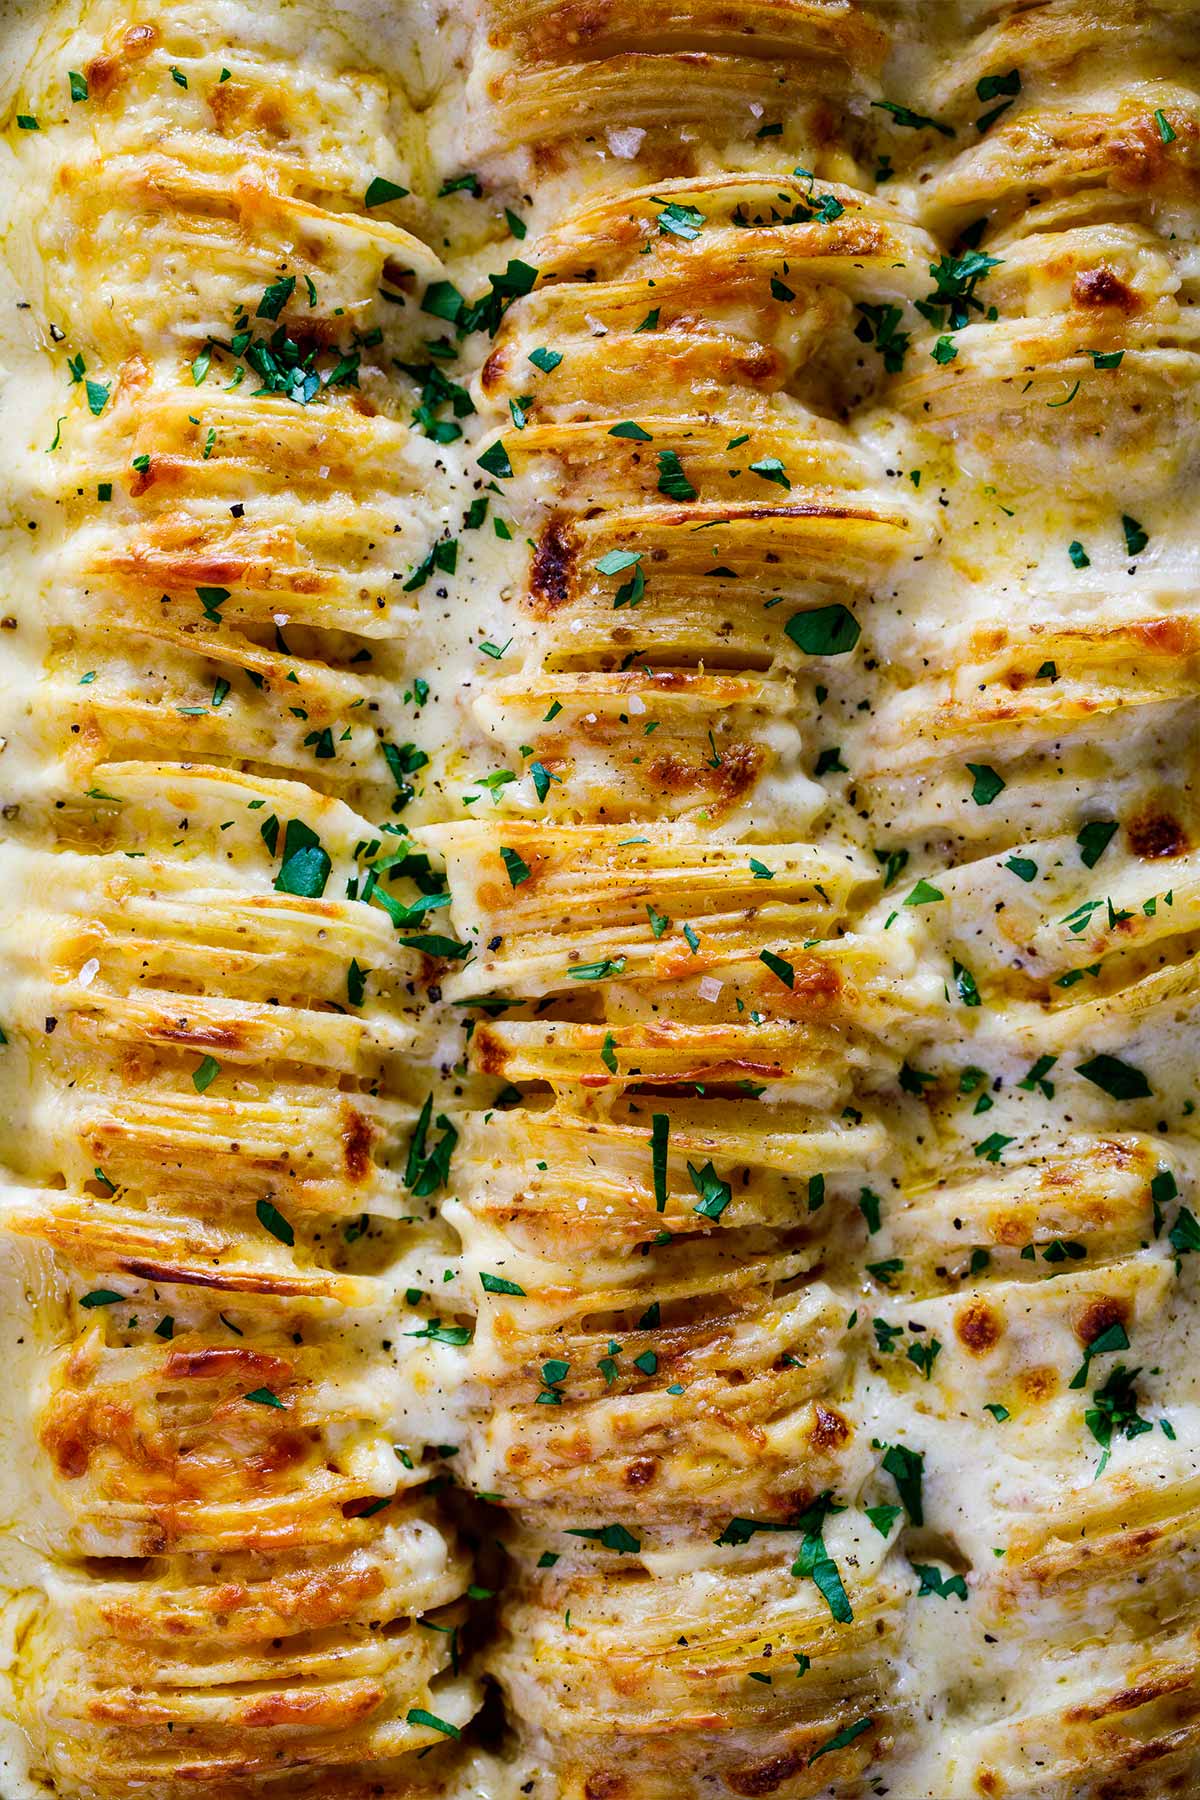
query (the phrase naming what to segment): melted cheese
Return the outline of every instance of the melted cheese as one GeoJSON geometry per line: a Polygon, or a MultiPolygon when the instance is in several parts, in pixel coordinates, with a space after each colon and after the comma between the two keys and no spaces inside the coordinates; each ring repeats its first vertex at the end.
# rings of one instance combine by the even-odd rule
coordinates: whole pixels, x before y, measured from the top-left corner
{"type": "Polygon", "coordinates": [[[918,5],[846,0],[588,4],[23,0],[6,23],[0,410],[6,441],[0,677],[0,1215],[8,1457],[0,1474],[0,1783],[7,1798],[613,1800],[1156,1796],[1200,1781],[1194,1605],[1200,1434],[1193,1389],[1198,911],[1195,545],[1200,37],[1191,0],[918,5]]]}

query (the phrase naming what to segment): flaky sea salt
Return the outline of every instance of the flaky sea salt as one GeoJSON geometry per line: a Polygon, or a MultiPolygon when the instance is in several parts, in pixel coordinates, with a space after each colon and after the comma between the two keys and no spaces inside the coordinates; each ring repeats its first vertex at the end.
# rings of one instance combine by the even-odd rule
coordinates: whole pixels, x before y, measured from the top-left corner
{"type": "Polygon", "coordinates": [[[622,128],[609,128],[606,133],[608,146],[613,155],[626,160],[634,158],[637,154],[645,136],[645,129],[638,127],[624,127],[622,128]]]}

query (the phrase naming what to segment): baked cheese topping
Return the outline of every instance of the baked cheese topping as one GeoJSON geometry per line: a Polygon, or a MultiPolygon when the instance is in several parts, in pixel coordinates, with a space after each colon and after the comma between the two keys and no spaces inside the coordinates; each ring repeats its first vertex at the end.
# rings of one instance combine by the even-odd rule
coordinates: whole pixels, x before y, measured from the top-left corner
{"type": "Polygon", "coordinates": [[[5,1800],[516,1800],[866,1800],[1152,1800],[1200,1783],[1195,1565],[1200,1536],[1195,973],[1200,947],[1196,560],[1200,18],[1190,0],[695,0],[265,0],[30,0],[14,11],[3,173],[4,654],[0,671],[0,1205],[8,1463],[0,1478],[5,1800]]]}

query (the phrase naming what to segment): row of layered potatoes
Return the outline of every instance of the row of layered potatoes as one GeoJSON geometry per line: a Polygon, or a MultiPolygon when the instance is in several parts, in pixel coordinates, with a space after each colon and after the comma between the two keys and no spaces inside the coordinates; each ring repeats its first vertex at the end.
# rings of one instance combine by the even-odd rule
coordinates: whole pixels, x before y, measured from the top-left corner
{"type": "Polygon", "coordinates": [[[1187,6],[872,7],[830,3],[675,9],[615,1],[605,8],[496,4],[481,19],[467,93],[475,166],[535,200],[539,232],[512,248],[531,272],[482,359],[474,394],[496,422],[481,463],[527,541],[513,646],[473,703],[476,743],[508,772],[470,822],[426,834],[447,865],[455,930],[475,951],[446,993],[470,1012],[475,1068],[507,1085],[501,1105],[468,1122],[450,1218],[481,1286],[472,1364],[492,1413],[469,1437],[467,1475],[508,1512],[512,1583],[491,1665],[545,1794],[626,1800],[697,1794],[1156,1795],[1196,1779],[1196,1433],[1192,1406],[1196,872],[1194,571],[1197,30],[1187,6]]]}
{"type": "Polygon", "coordinates": [[[988,11],[952,72],[926,90],[929,114],[947,118],[972,90],[1004,108],[970,148],[937,145],[905,174],[905,205],[959,257],[960,299],[915,322],[912,350],[886,396],[913,429],[925,475],[944,487],[940,578],[880,630],[888,665],[863,742],[864,796],[878,825],[920,836],[927,889],[914,909],[964,1011],[954,1038],[933,1030],[910,1065],[920,1118],[919,1149],[879,1243],[898,1264],[877,1350],[881,1422],[898,1404],[896,1358],[916,1330],[943,1345],[922,1398],[931,1438],[962,1470],[943,1510],[968,1576],[970,1651],[933,1662],[947,1672],[946,1739],[917,1765],[933,1791],[1044,1796],[1184,1793],[1197,1781],[1194,1567],[1198,1445],[1194,1382],[1196,1203],[1196,877],[1198,861],[1195,544],[1200,40],[1194,8],[1053,6],[988,11]]]}
{"type": "Polygon", "coordinates": [[[439,1297],[448,1240],[406,1160],[422,1098],[420,1006],[430,963],[416,939],[425,916],[404,820],[414,762],[398,697],[419,597],[407,583],[438,526],[434,448],[412,434],[392,358],[406,355],[416,296],[440,271],[408,194],[411,111],[398,87],[356,72],[328,19],[277,8],[136,3],[87,6],[69,29],[54,21],[18,102],[8,252],[51,397],[11,452],[14,516],[30,534],[23,591],[9,593],[15,681],[4,766],[4,1223],[16,1290],[12,1337],[35,1348],[10,1428],[20,1487],[5,1556],[13,1617],[11,1689],[29,1763],[0,1782],[71,1799],[442,1793],[480,1695],[463,1640],[471,1567],[435,1489],[460,1340],[439,1297]]]}
{"type": "Polygon", "coordinates": [[[887,24],[860,7],[655,8],[489,8],[467,88],[485,174],[536,195],[538,231],[516,251],[537,279],[507,310],[478,370],[475,397],[495,426],[479,453],[526,541],[514,646],[473,703],[479,747],[511,772],[486,810],[423,834],[446,861],[455,930],[475,951],[446,993],[476,1014],[470,1049],[477,1070],[507,1084],[507,1100],[468,1123],[451,1219],[482,1288],[471,1362],[491,1412],[468,1436],[467,1474],[507,1508],[510,1579],[491,1665],[539,1793],[578,1799],[856,1792],[886,1760],[911,1708],[899,1681],[908,1580],[863,1507],[896,1498],[857,1394],[870,1330],[857,1296],[874,1185],[892,1153],[883,1110],[908,1036],[941,989],[920,967],[911,923],[863,925],[882,880],[839,783],[822,778],[826,733],[860,675],[872,595],[929,540],[928,507],[845,422],[879,385],[854,333],[859,318],[919,297],[937,245],[864,179],[841,109],[868,101],[889,46],[887,24]]]}

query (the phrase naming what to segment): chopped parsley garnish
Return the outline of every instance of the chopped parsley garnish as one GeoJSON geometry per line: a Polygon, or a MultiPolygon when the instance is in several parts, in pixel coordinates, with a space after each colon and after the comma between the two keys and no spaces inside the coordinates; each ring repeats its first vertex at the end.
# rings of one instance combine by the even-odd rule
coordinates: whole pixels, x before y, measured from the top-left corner
{"type": "Polygon", "coordinates": [[[881,1317],[875,1317],[871,1321],[879,1354],[893,1354],[896,1340],[904,1336],[904,1326],[894,1325],[881,1317]]]}
{"type": "Polygon", "coordinates": [[[479,177],[474,171],[468,171],[458,176],[445,179],[438,190],[437,198],[444,198],[458,192],[468,192],[476,199],[482,196],[483,187],[479,177]]]}
{"type": "Polygon", "coordinates": [[[979,806],[990,805],[1006,787],[1004,779],[989,765],[976,764],[968,762],[966,766],[969,772],[973,776],[972,799],[979,806]]]}
{"type": "Polygon", "coordinates": [[[451,323],[457,323],[465,304],[463,296],[449,281],[439,280],[428,285],[422,297],[421,310],[431,316],[443,319],[451,323]]]}
{"type": "Polygon", "coordinates": [[[406,1722],[413,1725],[428,1727],[448,1737],[457,1740],[462,1736],[459,1728],[424,1708],[415,1707],[409,1709],[406,1715],[406,1722]]]}
{"type": "Polygon", "coordinates": [[[697,238],[705,222],[705,214],[694,206],[672,202],[665,203],[655,199],[654,203],[662,207],[657,221],[660,233],[690,240],[697,238]]]}
{"type": "Polygon", "coordinates": [[[775,457],[765,457],[749,464],[750,471],[763,479],[790,491],[791,483],[779,458],[775,457]]]}
{"type": "Polygon", "coordinates": [[[1117,1320],[1102,1330],[1086,1344],[1082,1364],[1068,1385],[1073,1390],[1082,1390],[1086,1385],[1092,1359],[1098,1355],[1110,1354],[1130,1348],[1130,1343],[1125,1326],[1117,1320]]]}
{"type": "Polygon", "coordinates": [[[1103,1452],[1097,1472],[1097,1479],[1109,1461],[1114,1434],[1130,1440],[1154,1429],[1152,1422],[1140,1416],[1135,1384],[1140,1368],[1130,1370],[1119,1364],[1110,1374],[1104,1384],[1093,1392],[1091,1406],[1085,1410],[1085,1422],[1094,1439],[1100,1444],[1103,1452]]]}
{"type": "Polygon", "coordinates": [[[528,880],[531,872],[528,865],[516,850],[505,846],[500,846],[500,855],[513,888],[528,880]]]}
{"type": "Polygon", "coordinates": [[[552,782],[560,782],[562,778],[547,771],[541,761],[534,761],[530,766],[530,772],[539,802],[544,802],[552,782]]]}
{"type": "Polygon", "coordinates": [[[1113,1055],[1102,1053],[1076,1066],[1077,1072],[1112,1098],[1118,1100],[1130,1100],[1151,1097],[1152,1088],[1141,1070],[1113,1055]]]}
{"type": "Polygon", "coordinates": [[[867,1271],[883,1286],[891,1288],[893,1276],[903,1271],[904,1263],[902,1259],[892,1258],[875,1263],[866,1264],[867,1271]]]}
{"type": "Polygon", "coordinates": [[[1059,408],[1070,404],[1078,393],[1081,385],[1080,381],[1076,380],[1064,398],[1049,401],[1045,404],[1052,408],[1059,408]]]}
{"type": "MultiPolygon", "coordinates": [[[[412,418],[426,436],[441,444],[453,442],[462,437],[462,427],[457,421],[474,413],[475,407],[467,390],[460,384],[450,379],[434,360],[422,363],[406,363],[397,360],[397,366],[420,386],[419,404],[413,409],[412,418]],[[439,417],[441,410],[448,405],[454,418],[439,417]]],[[[481,523],[487,506],[486,497],[473,501],[465,522],[465,528],[472,528],[481,523]]],[[[440,353],[437,343],[427,345],[432,356],[440,353]]]]}
{"type": "Polygon", "coordinates": [[[976,82],[976,96],[983,103],[999,99],[999,103],[976,119],[976,128],[982,136],[1012,106],[1014,99],[1021,91],[1021,78],[1018,69],[1014,68],[1005,74],[984,76],[976,82]]]}
{"type": "Polygon", "coordinates": [[[718,1547],[739,1547],[747,1543],[758,1533],[782,1533],[797,1529],[793,1522],[762,1521],[742,1516],[733,1516],[714,1541],[718,1547]]]}
{"type": "Polygon", "coordinates": [[[901,1066],[898,1077],[898,1083],[902,1091],[918,1097],[922,1096],[926,1087],[935,1084],[937,1080],[936,1075],[914,1068],[904,1061],[901,1066]]]}
{"type": "Polygon", "coordinates": [[[670,449],[657,452],[658,468],[658,491],[667,497],[679,501],[689,501],[696,498],[697,492],[683,470],[678,454],[670,449]]]}
{"type": "Polygon", "coordinates": [[[893,885],[903,871],[909,860],[909,851],[902,849],[875,849],[873,853],[877,862],[883,866],[883,887],[885,891],[893,885]]]}
{"type": "Polygon", "coordinates": [[[655,940],[660,939],[671,926],[671,919],[666,915],[657,912],[651,903],[647,903],[646,910],[651,929],[655,940]]]}
{"type": "Polygon", "coordinates": [[[1086,1246],[1075,1241],[1056,1239],[1051,1240],[1042,1253],[1044,1262],[1056,1265],[1068,1261],[1083,1261],[1087,1255],[1086,1246]]]}
{"type": "Polygon", "coordinates": [[[295,1233],[291,1224],[269,1199],[261,1198],[256,1203],[256,1216],[259,1222],[271,1235],[288,1247],[295,1246],[295,1233]]]}
{"type": "Polygon", "coordinates": [[[794,989],[794,966],[785,959],[768,950],[764,950],[760,952],[759,958],[784,985],[790,989],[794,989]]]}
{"type": "Polygon", "coordinates": [[[483,454],[476,459],[478,465],[488,473],[500,479],[512,478],[513,470],[503,440],[497,439],[483,454]]]}
{"type": "Polygon", "coordinates": [[[600,1543],[604,1547],[619,1553],[638,1553],[641,1548],[640,1540],[632,1535],[626,1528],[617,1522],[600,1528],[566,1528],[566,1534],[600,1543]]]}
{"type": "Polygon", "coordinates": [[[407,778],[429,764],[428,754],[411,743],[396,745],[387,741],[380,741],[380,751],[397,788],[397,798],[393,803],[393,811],[401,811],[413,798],[415,790],[407,778]]]}
{"type": "Polygon", "coordinates": [[[907,107],[888,100],[879,100],[871,102],[872,107],[883,110],[890,114],[896,125],[912,129],[922,129],[931,128],[948,138],[954,138],[955,132],[951,126],[926,115],[918,113],[907,107]]]}
{"type": "Polygon", "coordinates": [[[608,576],[622,572],[639,562],[642,552],[612,550],[601,556],[593,565],[598,573],[608,576]]]}
{"type": "Polygon", "coordinates": [[[831,1493],[826,1491],[796,1520],[796,1527],[804,1533],[799,1554],[790,1569],[794,1577],[812,1580],[826,1602],[832,1617],[839,1623],[851,1623],[854,1616],[837,1564],[830,1555],[823,1539],[824,1522],[830,1513],[841,1509],[834,1506],[831,1493]]]}
{"type": "Polygon", "coordinates": [[[667,1197],[667,1159],[670,1122],[669,1115],[653,1114],[652,1118],[651,1141],[651,1159],[656,1211],[661,1213],[665,1210],[667,1197]]]}
{"type": "Polygon", "coordinates": [[[942,1348],[940,1341],[934,1336],[927,1342],[922,1339],[915,1339],[906,1346],[905,1357],[918,1368],[927,1382],[931,1378],[933,1367],[942,1348]]]}
{"type": "MultiPolygon", "coordinates": [[[[463,959],[469,954],[470,946],[446,935],[426,933],[401,937],[397,941],[400,946],[413,949],[427,956],[451,961],[463,959]]],[[[377,897],[384,900],[382,893],[377,890],[377,897]]]]}
{"type": "Polygon", "coordinates": [[[204,586],[195,588],[196,593],[201,603],[205,618],[211,622],[222,623],[220,609],[230,597],[230,590],[219,586],[204,586]]]}
{"type": "Polygon", "coordinates": [[[980,1007],[982,1002],[974,976],[968,968],[955,959],[951,962],[957,993],[963,1004],[969,1007],[980,1007]]]}
{"type": "Polygon", "coordinates": [[[915,1452],[902,1445],[891,1445],[882,1459],[882,1467],[893,1478],[901,1501],[911,1523],[918,1528],[924,1524],[922,1485],[924,1469],[924,1454],[915,1452]]]}
{"type": "Polygon", "coordinates": [[[197,1093],[204,1093],[219,1073],[221,1066],[213,1056],[207,1054],[192,1073],[193,1085],[197,1093]]]}
{"type": "Polygon", "coordinates": [[[604,979],[611,975],[623,973],[627,958],[621,955],[614,958],[604,958],[588,964],[579,964],[568,968],[567,973],[572,979],[592,981],[604,979]]]}
{"type": "Polygon", "coordinates": [[[409,1338],[441,1343],[454,1347],[462,1347],[469,1343],[471,1338],[471,1331],[469,1327],[444,1325],[439,1318],[434,1318],[418,1330],[403,1334],[409,1338]]]}
{"type": "Polygon", "coordinates": [[[491,1294],[508,1295],[525,1298],[526,1290],[518,1284],[509,1280],[486,1271],[480,1271],[480,1278],[481,1285],[484,1291],[491,1294]]]}
{"type": "Polygon", "coordinates": [[[297,284],[295,276],[287,276],[267,285],[257,306],[255,317],[277,321],[284,307],[294,292],[297,284]]]}
{"type": "Polygon", "coordinates": [[[687,1164],[688,1175],[699,1198],[693,1210],[698,1214],[714,1220],[719,1219],[732,1199],[732,1190],[730,1185],[719,1178],[710,1159],[700,1170],[690,1160],[687,1164]]]}
{"type": "Polygon", "coordinates": [[[861,635],[861,628],[852,613],[843,604],[836,603],[793,615],[785,626],[786,635],[806,654],[822,656],[843,655],[854,649],[861,635]]]}
{"type": "Polygon", "coordinates": [[[902,368],[911,340],[911,334],[898,329],[903,319],[902,309],[897,305],[856,302],[856,309],[861,316],[855,328],[855,334],[859,341],[875,347],[882,357],[885,370],[890,373],[898,373],[902,368]]]}
{"type": "Polygon", "coordinates": [[[1125,540],[1126,551],[1129,556],[1136,556],[1149,543],[1149,535],[1137,521],[1129,515],[1123,513],[1121,522],[1125,540]]]}
{"type": "Polygon", "coordinates": [[[406,197],[410,193],[408,189],[384,177],[376,175],[371,181],[364,194],[364,206],[371,208],[406,197]]]}
{"type": "Polygon", "coordinates": [[[853,1723],[839,1730],[821,1744],[813,1753],[809,1760],[809,1766],[825,1755],[848,1746],[870,1728],[874,1722],[870,1716],[863,1716],[853,1723]]]}
{"type": "Polygon", "coordinates": [[[963,1574],[944,1576],[934,1565],[912,1563],[913,1569],[920,1579],[918,1597],[930,1594],[943,1598],[954,1596],[963,1601],[968,1600],[968,1592],[963,1574]]]}
{"type": "MultiPolygon", "coordinates": [[[[482,329],[494,336],[509,301],[530,292],[537,281],[538,270],[519,259],[510,258],[503,272],[489,274],[489,292],[474,303],[466,303],[448,283],[432,284],[436,287],[449,289],[447,309],[439,311],[439,315],[450,319],[463,335],[482,329]],[[453,304],[452,295],[458,299],[457,310],[448,310],[453,304]]],[[[428,295],[431,290],[427,290],[424,310],[435,310],[428,305],[428,295]]],[[[513,235],[524,236],[524,226],[513,235]]],[[[511,224],[515,215],[507,214],[511,224]]]]}
{"type": "Polygon", "coordinates": [[[859,1206],[867,1225],[869,1235],[873,1235],[881,1228],[881,1197],[868,1187],[863,1186],[860,1191],[859,1206]]]}
{"type": "Polygon", "coordinates": [[[1181,1205],[1176,1220],[1168,1234],[1169,1241],[1177,1256],[1200,1251],[1200,1223],[1190,1209],[1181,1205]]]}
{"type": "Polygon", "coordinates": [[[276,891],[306,898],[318,898],[323,895],[331,870],[331,860],[316,834],[302,821],[291,819],[286,824],[281,867],[273,882],[276,891]]]}
{"type": "Polygon", "coordinates": [[[1056,1055],[1043,1055],[1038,1057],[1025,1076],[1016,1084],[1022,1090],[1032,1092],[1036,1090],[1041,1091],[1048,1100],[1054,1097],[1054,1087],[1044,1079],[1058,1060],[1056,1055]]]}
{"type": "Polygon", "coordinates": [[[427,1144],[434,1097],[430,1094],[423,1103],[409,1147],[404,1174],[405,1186],[418,1198],[429,1197],[447,1182],[451,1157],[458,1138],[457,1129],[444,1114],[438,1113],[436,1127],[443,1134],[431,1149],[427,1144]]]}
{"type": "Polygon", "coordinates": [[[980,279],[1000,264],[1000,260],[972,248],[957,257],[943,255],[937,264],[928,266],[935,283],[934,291],[923,300],[916,302],[917,310],[939,330],[959,331],[967,324],[972,311],[983,313],[983,303],[976,298],[975,289],[980,279]]]}

